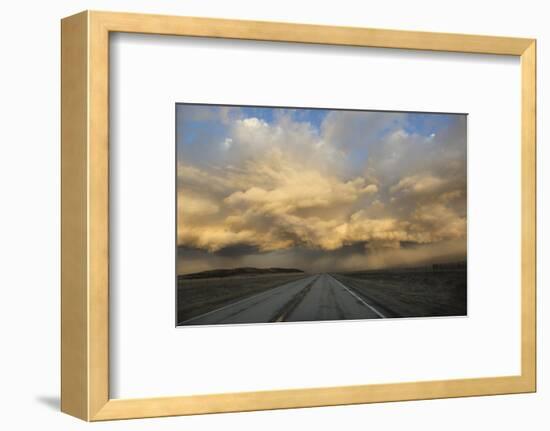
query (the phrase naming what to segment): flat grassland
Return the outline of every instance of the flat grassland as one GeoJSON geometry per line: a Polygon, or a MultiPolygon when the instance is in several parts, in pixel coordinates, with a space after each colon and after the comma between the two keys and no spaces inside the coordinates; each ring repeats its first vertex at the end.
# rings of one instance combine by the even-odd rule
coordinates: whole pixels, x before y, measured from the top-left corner
{"type": "Polygon", "coordinates": [[[178,323],[217,309],[242,299],[298,279],[304,278],[308,274],[296,273],[249,275],[203,278],[191,278],[184,276],[178,276],[177,295],[177,319],[178,323]]]}
{"type": "Polygon", "coordinates": [[[426,270],[396,270],[341,273],[331,273],[331,275],[349,288],[353,290],[370,304],[377,308],[388,317],[421,317],[444,316],[463,316],[467,314],[467,269],[438,271],[426,270]]]}

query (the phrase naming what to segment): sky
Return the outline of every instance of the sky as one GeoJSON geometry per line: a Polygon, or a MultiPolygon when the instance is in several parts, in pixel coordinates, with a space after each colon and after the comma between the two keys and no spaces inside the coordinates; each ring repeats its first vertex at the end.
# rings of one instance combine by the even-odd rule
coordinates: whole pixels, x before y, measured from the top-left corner
{"type": "Polygon", "coordinates": [[[346,271],[422,265],[466,259],[466,115],[396,112],[178,104],[176,108],[178,273],[188,273],[211,269],[244,266],[298,268],[308,272],[346,271]]]}

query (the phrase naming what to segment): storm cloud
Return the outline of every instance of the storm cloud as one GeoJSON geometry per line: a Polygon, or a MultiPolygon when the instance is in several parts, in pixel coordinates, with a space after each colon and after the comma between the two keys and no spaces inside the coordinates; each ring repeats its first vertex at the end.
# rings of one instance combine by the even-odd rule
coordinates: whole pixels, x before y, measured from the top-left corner
{"type": "Polygon", "coordinates": [[[184,272],[215,267],[245,264],[257,266],[299,266],[306,270],[346,270],[429,263],[444,260],[464,259],[466,252],[466,115],[350,111],[296,110],[270,108],[234,108],[197,105],[177,105],[177,244],[187,258],[184,272]]]}

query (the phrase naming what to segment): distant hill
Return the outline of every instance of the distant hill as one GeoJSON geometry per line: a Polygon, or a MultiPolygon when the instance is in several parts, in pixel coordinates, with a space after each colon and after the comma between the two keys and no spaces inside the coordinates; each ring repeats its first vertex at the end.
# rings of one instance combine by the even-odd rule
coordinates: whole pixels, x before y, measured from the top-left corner
{"type": "Polygon", "coordinates": [[[244,267],[239,268],[223,269],[216,269],[182,275],[178,276],[181,278],[188,279],[215,278],[247,275],[281,274],[288,273],[303,273],[303,270],[292,268],[266,268],[244,267]]]}

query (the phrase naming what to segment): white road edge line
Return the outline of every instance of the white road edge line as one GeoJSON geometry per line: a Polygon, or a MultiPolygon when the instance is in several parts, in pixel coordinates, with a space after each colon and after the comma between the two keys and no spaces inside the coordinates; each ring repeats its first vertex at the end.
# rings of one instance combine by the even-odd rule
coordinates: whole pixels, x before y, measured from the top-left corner
{"type": "Polygon", "coordinates": [[[369,304],[338,280],[331,275],[327,274],[330,277],[335,281],[342,287],[358,300],[364,305],[370,309],[381,318],[386,318],[386,316],[375,308],[369,304]]]}
{"type": "Polygon", "coordinates": [[[179,326],[192,321],[197,320],[201,318],[209,315],[223,310],[233,306],[238,305],[244,302],[252,300],[263,295],[267,295],[269,293],[273,293],[273,290],[277,290],[284,287],[289,287],[286,285],[296,283],[300,281],[303,281],[314,276],[310,276],[305,278],[285,283],[283,285],[277,286],[266,291],[250,296],[229,304],[217,309],[215,309],[201,315],[196,316],[186,320],[178,322],[177,326],[179,326]]]}

